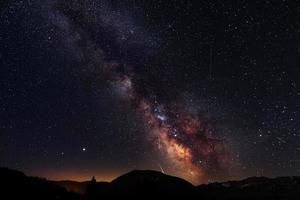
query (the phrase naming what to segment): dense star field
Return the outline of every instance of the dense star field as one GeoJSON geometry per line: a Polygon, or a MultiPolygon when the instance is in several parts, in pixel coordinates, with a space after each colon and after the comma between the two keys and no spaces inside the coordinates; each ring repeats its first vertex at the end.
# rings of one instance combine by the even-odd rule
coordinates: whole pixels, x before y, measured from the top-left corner
{"type": "Polygon", "coordinates": [[[160,1],[140,1],[76,0],[70,1],[42,0],[6,1],[0,2],[0,165],[21,170],[29,174],[57,180],[63,179],[86,180],[95,175],[98,180],[110,180],[125,172],[135,169],[150,169],[181,177],[195,184],[243,178],[250,176],[267,176],[300,175],[300,2],[287,0],[277,1],[160,1]]]}

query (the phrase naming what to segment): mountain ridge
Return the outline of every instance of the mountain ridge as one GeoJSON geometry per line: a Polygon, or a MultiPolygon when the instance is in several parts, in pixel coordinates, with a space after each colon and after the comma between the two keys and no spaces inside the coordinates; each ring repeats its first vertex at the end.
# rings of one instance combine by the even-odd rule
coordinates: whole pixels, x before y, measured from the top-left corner
{"type": "Polygon", "coordinates": [[[103,197],[127,196],[132,197],[157,197],[162,195],[171,196],[193,196],[200,197],[204,199],[290,199],[299,199],[300,195],[300,177],[292,176],[271,178],[263,177],[251,177],[241,180],[235,181],[217,182],[195,186],[183,179],[174,176],[170,176],[160,172],[149,170],[133,170],[116,178],[110,182],[95,182],[97,180],[80,182],[68,180],[62,181],[53,181],[42,178],[34,177],[27,177],[24,173],[6,168],[0,168],[0,174],[1,180],[6,184],[2,187],[3,191],[16,197],[15,195],[30,196],[30,199],[80,199],[97,199],[103,197]],[[20,191],[17,194],[14,190],[20,191]],[[47,198],[42,196],[47,194],[47,198]]]}

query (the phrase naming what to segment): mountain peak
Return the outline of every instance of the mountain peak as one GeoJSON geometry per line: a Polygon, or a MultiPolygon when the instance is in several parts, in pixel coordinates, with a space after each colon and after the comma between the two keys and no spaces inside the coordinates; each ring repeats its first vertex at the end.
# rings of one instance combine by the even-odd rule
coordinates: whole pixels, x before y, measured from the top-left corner
{"type": "MultiPolygon", "coordinates": [[[[119,176],[121,177],[126,176],[141,176],[139,175],[146,176],[165,176],[167,175],[163,173],[158,171],[152,170],[145,170],[135,169],[131,171],[128,171],[130,172],[123,174],[125,175],[119,176]]],[[[118,178],[115,179],[115,180],[119,178],[118,176],[118,178]]]]}
{"type": "Polygon", "coordinates": [[[176,193],[180,194],[189,193],[194,189],[194,186],[190,183],[180,178],[168,175],[157,171],[149,170],[133,170],[115,179],[111,183],[113,188],[121,194],[124,193],[134,193],[133,191],[145,194],[154,195],[161,193],[172,193],[172,194],[176,193]]]}

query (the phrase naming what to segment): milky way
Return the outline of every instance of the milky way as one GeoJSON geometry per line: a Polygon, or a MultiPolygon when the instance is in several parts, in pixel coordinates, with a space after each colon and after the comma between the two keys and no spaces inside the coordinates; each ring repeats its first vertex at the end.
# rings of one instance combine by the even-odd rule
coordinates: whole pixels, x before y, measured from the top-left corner
{"type": "Polygon", "coordinates": [[[48,0],[42,1],[34,0],[28,1],[10,0],[0,4],[0,66],[1,73],[0,118],[0,165],[21,170],[30,175],[56,179],[72,178],[83,181],[95,175],[99,180],[110,180],[133,169],[150,169],[185,178],[195,184],[216,181],[240,179],[251,176],[276,176],[299,175],[300,136],[299,119],[299,48],[298,3],[291,1],[247,1],[237,2],[211,1],[143,1],[74,0],[70,1],[48,0]]]}
{"type": "Polygon", "coordinates": [[[207,181],[207,178],[218,173],[225,173],[230,164],[229,152],[223,140],[218,138],[216,131],[212,125],[205,121],[205,119],[201,118],[201,113],[193,113],[189,112],[180,104],[172,106],[169,105],[165,106],[161,104],[156,100],[152,101],[145,97],[138,96],[135,91],[130,77],[123,74],[113,78],[116,80],[112,83],[117,85],[119,91],[123,91],[119,94],[125,95],[128,100],[133,104],[137,112],[143,119],[145,129],[147,133],[147,137],[150,137],[160,152],[174,167],[176,174],[181,176],[195,183],[207,181]]]}
{"type": "MultiPolygon", "coordinates": [[[[73,4],[68,9],[64,5],[60,4],[57,10],[52,11],[51,20],[59,18],[59,20],[53,21],[67,33],[73,49],[78,52],[82,52],[80,60],[84,59],[94,67],[91,68],[101,69],[102,73],[99,75],[107,78],[111,88],[119,97],[128,101],[132,108],[141,119],[144,127],[145,135],[148,139],[159,152],[158,156],[163,157],[165,161],[172,169],[171,173],[185,178],[195,183],[205,182],[212,177],[218,174],[225,174],[230,165],[230,153],[225,141],[219,137],[216,127],[197,111],[190,112],[181,102],[173,102],[169,100],[163,103],[159,102],[159,97],[155,91],[147,92],[139,92],[142,91],[147,91],[147,83],[144,83],[146,88],[142,88],[138,85],[139,74],[135,72],[139,66],[121,61],[127,58],[127,54],[120,54],[124,59],[110,58],[109,53],[110,49],[106,49],[101,46],[101,42],[97,46],[97,41],[102,37],[111,37],[112,43],[107,43],[111,48],[116,47],[115,51],[122,51],[124,45],[137,48],[151,49],[147,43],[141,41],[140,37],[131,36],[137,28],[128,21],[120,21],[120,16],[106,15],[107,9],[101,8],[106,11],[96,18],[98,29],[102,29],[102,34],[93,39],[87,29],[93,23],[89,13],[73,4]],[[76,13],[83,16],[80,20],[72,18],[72,13],[76,13]],[[79,43],[85,43],[86,47],[78,46],[79,43]],[[109,36],[107,34],[113,34],[109,36]]],[[[164,167],[162,163],[157,163],[162,171],[164,167]]],[[[142,58],[149,55],[141,55],[142,58]]],[[[95,73],[92,71],[88,73],[95,73]]]]}

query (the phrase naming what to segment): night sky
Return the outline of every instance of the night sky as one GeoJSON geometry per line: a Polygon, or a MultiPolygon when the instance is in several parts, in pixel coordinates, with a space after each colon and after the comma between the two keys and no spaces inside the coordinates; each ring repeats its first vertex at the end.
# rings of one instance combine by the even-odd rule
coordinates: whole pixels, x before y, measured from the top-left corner
{"type": "Polygon", "coordinates": [[[184,178],[195,184],[245,178],[249,176],[281,176],[300,175],[300,2],[296,0],[261,1],[211,1],[207,0],[195,1],[150,1],[146,0],[138,1],[79,0],[67,1],[6,0],[0,2],[0,165],[20,170],[28,174],[58,180],[65,179],[86,180],[95,175],[98,180],[109,180],[134,169],[150,169],[184,178]]]}

